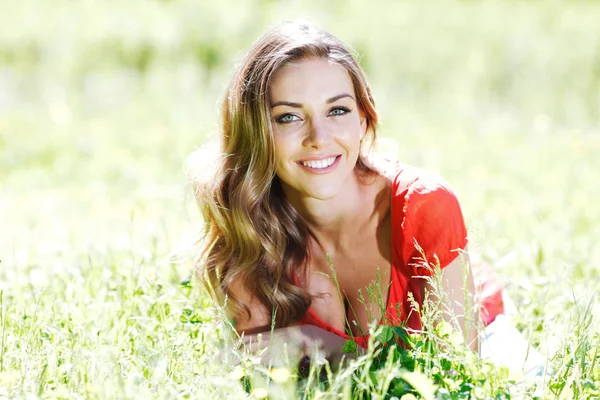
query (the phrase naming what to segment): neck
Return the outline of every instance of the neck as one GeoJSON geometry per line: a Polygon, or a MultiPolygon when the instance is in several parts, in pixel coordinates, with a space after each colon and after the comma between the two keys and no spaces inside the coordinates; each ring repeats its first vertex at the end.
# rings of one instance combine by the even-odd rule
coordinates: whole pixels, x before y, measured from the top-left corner
{"type": "Polygon", "coordinates": [[[307,197],[299,197],[286,191],[286,196],[306,224],[312,236],[325,252],[333,254],[339,250],[347,247],[351,238],[356,237],[357,230],[370,219],[371,213],[367,199],[368,191],[365,191],[355,172],[348,180],[341,191],[335,197],[323,200],[307,197]]]}

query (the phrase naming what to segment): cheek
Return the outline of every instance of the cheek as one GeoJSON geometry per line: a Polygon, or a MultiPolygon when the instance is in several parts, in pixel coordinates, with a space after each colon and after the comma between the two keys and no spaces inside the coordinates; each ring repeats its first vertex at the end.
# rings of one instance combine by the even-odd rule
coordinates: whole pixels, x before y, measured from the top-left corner
{"type": "Polygon", "coordinates": [[[340,139],[344,141],[348,146],[359,146],[361,140],[362,130],[358,119],[355,121],[349,121],[345,122],[337,127],[340,139]]]}
{"type": "Polygon", "coordinates": [[[280,140],[276,139],[275,138],[274,145],[275,153],[278,158],[279,163],[284,157],[285,159],[286,151],[286,147],[284,142],[280,140]]]}
{"type": "Polygon", "coordinates": [[[288,165],[290,161],[291,157],[291,152],[289,146],[289,144],[284,141],[275,139],[274,143],[274,147],[276,159],[276,169],[277,167],[276,173],[278,173],[288,165]]]}
{"type": "Polygon", "coordinates": [[[338,127],[340,131],[344,133],[344,136],[349,136],[360,135],[360,132],[362,132],[361,122],[357,114],[353,114],[345,118],[339,119],[337,123],[338,123],[338,127]]]}
{"type": "Polygon", "coordinates": [[[287,131],[285,132],[279,132],[279,134],[274,136],[273,142],[276,154],[281,157],[280,162],[285,162],[290,160],[302,145],[302,132],[291,132],[287,131]]]}

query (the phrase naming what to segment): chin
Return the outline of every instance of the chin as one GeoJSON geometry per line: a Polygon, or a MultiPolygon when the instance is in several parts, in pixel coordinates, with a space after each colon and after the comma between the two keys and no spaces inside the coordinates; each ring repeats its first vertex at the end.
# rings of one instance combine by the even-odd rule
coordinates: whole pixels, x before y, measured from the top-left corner
{"type": "Polygon", "coordinates": [[[335,184],[334,185],[324,186],[316,188],[311,188],[305,191],[304,192],[307,197],[312,198],[319,200],[328,200],[336,197],[340,194],[341,190],[341,185],[335,184]]]}

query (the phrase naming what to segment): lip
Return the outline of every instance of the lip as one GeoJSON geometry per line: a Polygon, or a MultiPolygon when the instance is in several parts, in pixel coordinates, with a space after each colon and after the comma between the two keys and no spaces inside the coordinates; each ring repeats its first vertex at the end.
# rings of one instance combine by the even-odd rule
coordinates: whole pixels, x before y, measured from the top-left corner
{"type": "Polygon", "coordinates": [[[297,164],[304,170],[313,174],[326,174],[332,171],[337,167],[340,162],[342,155],[328,155],[326,156],[319,156],[319,158],[314,158],[306,159],[302,161],[298,161],[297,164]],[[301,162],[306,161],[320,160],[330,158],[332,157],[336,157],[335,161],[329,166],[325,168],[321,168],[319,169],[306,166],[301,162]]]}

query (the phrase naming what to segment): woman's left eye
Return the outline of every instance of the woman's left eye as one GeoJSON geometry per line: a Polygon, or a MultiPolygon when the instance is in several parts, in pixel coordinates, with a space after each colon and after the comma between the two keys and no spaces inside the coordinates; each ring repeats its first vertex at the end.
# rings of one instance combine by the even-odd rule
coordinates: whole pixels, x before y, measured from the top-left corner
{"type": "Polygon", "coordinates": [[[331,115],[337,116],[346,114],[347,113],[351,110],[345,107],[339,106],[331,109],[329,113],[331,115]]]}

